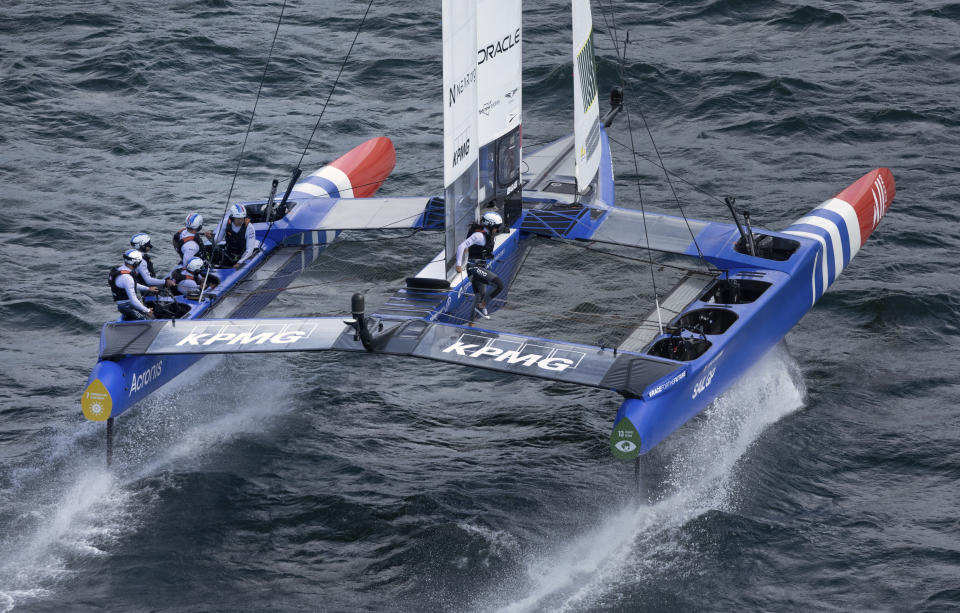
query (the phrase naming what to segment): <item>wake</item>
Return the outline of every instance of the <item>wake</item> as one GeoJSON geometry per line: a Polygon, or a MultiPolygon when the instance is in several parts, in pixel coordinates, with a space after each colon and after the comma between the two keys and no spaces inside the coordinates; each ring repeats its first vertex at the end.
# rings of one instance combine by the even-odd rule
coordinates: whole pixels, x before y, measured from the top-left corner
{"type": "Polygon", "coordinates": [[[674,434],[665,469],[661,493],[651,502],[632,503],[602,520],[597,527],[578,535],[571,541],[557,544],[549,552],[527,562],[526,576],[518,578],[524,586],[515,597],[504,599],[502,593],[479,608],[513,613],[529,611],[568,611],[588,609],[618,591],[618,587],[660,577],[672,560],[683,559],[683,547],[672,534],[691,521],[713,510],[730,511],[735,506],[740,486],[736,478],[737,464],[769,425],[803,406],[805,391],[797,365],[781,344],[742,379],[710,406],[703,415],[674,434]]]}
{"type": "Polygon", "coordinates": [[[283,387],[254,382],[236,385],[235,376],[222,367],[223,358],[205,359],[196,370],[177,379],[178,389],[162,389],[119,423],[113,469],[105,468],[104,424],[82,421],[77,428],[72,423],[55,432],[33,455],[40,460],[10,469],[0,488],[0,518],[6,526],[0,534],[0,613],[53,597],[74,575],[76,567],[92,565],[109,555],[112,547],[147,522],[165,479],[145,479],[210,454],[220,445],[245,432],[263,432],[265,422],[284,410],[283,387]],[[198,395],[200,387],[209,391],[198,395]]]}

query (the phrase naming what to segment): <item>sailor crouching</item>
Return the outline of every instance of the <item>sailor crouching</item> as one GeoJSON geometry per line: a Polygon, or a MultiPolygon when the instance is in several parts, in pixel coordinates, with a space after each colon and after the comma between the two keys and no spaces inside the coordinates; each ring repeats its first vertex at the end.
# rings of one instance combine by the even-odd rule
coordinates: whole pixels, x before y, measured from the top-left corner
{"type": "Polygon", "coordinates": [[[178,267],[171,272],[171,277],[176,284],[176,291],[180,294],[187,296],[196,295],[201,293],[202,285],[206,277],[206,289],[214,289],[219,283],[219,278],[214,275],[208,275],[208,271],[206,263],[202,258],[195,257],[190,260],[186,266],[178,267]]]}
{"type": "Polygon", "coordinates": [[[156,292],[159,288],[146,286],[137,270],[143,259],[142,255],[137,249],[130,249],[123,253],[124,264],[111,269],[108,276],[108,282],[118,310],[125,321],[150,319],[154,318],[153,310],[143,304],[140,292],[156,292]]]}
{"type": "Polygon", "coordinates": [[[248,217],[246,209],[243,205],[235,204],[230,207],[228,215],[223,219],[217,229],[214,241],[219,249],[213,265],[220,268],[232,267],[236,269],[241,268],[256,252],[257,248],[256,233],[248,217]]]}

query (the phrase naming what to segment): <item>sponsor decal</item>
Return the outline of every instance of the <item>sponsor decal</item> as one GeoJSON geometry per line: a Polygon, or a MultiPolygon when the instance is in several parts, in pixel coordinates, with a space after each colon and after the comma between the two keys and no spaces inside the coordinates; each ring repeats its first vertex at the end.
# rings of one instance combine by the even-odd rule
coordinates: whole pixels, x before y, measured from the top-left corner
{"type": "Polygon", "coordinates": [[[477,65],[483,64],[486,61],[491,60],[497,56],[510,50],[520,43],[521,37],[521,29],[517,28],[514,33],[507,35],[500,39],[485,46],[478,50],[477,65]]]}
{"type": "Polygon", "coordinates": [[[883,181],[882,175],[878,175],[871,189],[871,194],[873,198],[873,218],[872,223],[874,230],[877,226],[888,208],[887,194],[885,185],[883,181]]]}
{"type": "Polygon", "coordinates": [[[651,398],[663,392],[685,378],[687,374],[687,370],[684,370],[665,382],[660,384],[649,391],[647,395],[651,398]]]}
{"type": "Polygon", "coordinates": [[[105,421],[111,416],[112,410],[112,399],[106,387],[99,379],[94,379],[86,389],[83,394],[81,400],[81,407],[84,415],[88,420],[95,421],[105,421]]]}
{"type": "Polygon", "coordinates": [[[546,344],[540,344],[468,334],[463,334],[452,344],[443,349],[441,353],[449,353],[459,356],[507,365],[520,365],[527,368],[536,368],[553,372],[562,372],[568,369],[576,369],[586,354],[546,344]]]}
{"type": "Polygon", "coordinates": [[[462,159],[466,158],[469,153],[470,149],[470,139],[468,138],[458,147],[454,150],[453,159],[453,166],[457,166],[457,165],[462,159]]]}
{"type": "Polygon", "coordinates": [[[463,93],[472,83],[476,81],[477,73],[476,67],[473,70],[462,77],[450,86],[448,100],[448,106],[452,107],[456,103],[457,97],[463,93]]]}
{"type": "Polygon", "coordinates": [[[639,454],[642,445],[639,433],[627,417],[623,417],[616,425],[611,435],[611,451],[615,458],[623,460],[628,460],[636,458],[639,454]]]}
{"type": "Polygon", "coordinates": [[[161,360],[144,371],[135,374],[131,383],[130,389],[128,393],[128,397],[148,385],[156,379],[159,378],[162,372],[163,361],[161,360]]]}
{"type": "Polygon", "coordinates": [[[207,347],[216,345],[223,346],[263,345],[267,344],[276,345],[291,344],[310,337],[316,328],[314,324],[305,324],[265,323],[267,324],[247,325],[242,324],[199,326],[194,328],[176,342],[174,346],[179,347],[202,346],[207,347]]]}
{"type": "Polygon", "coordinates": [[[294,343],[308,336],[307,331],[301,330],[266,332],[257,333],[253,331],[234,333],[222,331],[215,333],[200,333],[192,332],[178,342],[175,346],[208,346],[218,343],[229,345],[241,345],[254,344],[261,345],[269,342],[273,344],[283,344],[294,343]]]}
{"type": "Polygon", "coordinates": [[[591,29],[586,42],[580,50],[577,56],[577,61],[579,69],[579,77],[581,89],[583,113],[586,113],[590,108],[596,99],[598,90],[597,86],[595,70],[594,50],[592,40],[593,31],[591,29]]]}
{"type": "Polygon", "coordinates": [[[488,101],[481,105],[479,109],[479,113],[484,115],[489,116],[491,109],[499,105],[500,101],[496,100],[494,101],[488,101]]]}

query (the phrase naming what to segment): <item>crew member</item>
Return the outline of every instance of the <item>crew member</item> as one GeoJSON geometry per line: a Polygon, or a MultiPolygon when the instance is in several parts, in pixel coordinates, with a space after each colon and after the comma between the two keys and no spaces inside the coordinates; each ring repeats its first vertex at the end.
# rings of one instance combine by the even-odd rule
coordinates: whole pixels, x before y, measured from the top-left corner
{"type": "Polygon", "coordinates": [[[140,276],[144,284],[153,287],[161,287],[165,285],[172,288],[176,283],[171,279],[162,279],[155,277],[155,270],[152,258],[149,253],[152,249],[151,237],[145,233],[136,233],[130,240],[131,247],[140,252],[142,256],[142,261],[136,271],[140,276]]]}
{"type": "MultiPolygon", "coordinates": [[[[185,227],[173,234],[173,245],[178,254],[181,258],[181,264],[184,268],[190,260],[195,257],[205,257],[207,251],[201,240],[199,233],[202,228],[203,222],[203,218],[201,214],[197,213],[192,213],[186,216],[185,227]]],[[[212,240],[212,233],[208,231],[203,234],[212,240]]]]}
{"type": "Polygon", "coordinates": [[[141,298],[140,291],[158,291],[158,288],[145,285],[137,270],[142,261],[142,255],[137,249],[128,249],[123,256],[123,265],[112,268],[108,276],[108,283],[111,289],[114,300],[123,320],[141,320],[154,318],[153,310],[144,305],[141,298]]]}
{"type": "Polygon", "coordinates": [[[456,256],[456,269],[458,273],[463,272],[464,260],[468,277],[471,281],[475,296],[475,303],[474,312],[481,317],[489,319],[487,308],[488,301],[494,299],[503,289],[504,285],[501,279],[491,270],[487,266],[487,260],[492,258],[494,247],[494,238],[503,222],[502,217],[495,212],[488,212],[483,215],[479,224],[473,223],[468,232],[468,237],[458,245],[456,256]],[[495,286],[493,291],[487,296],[487,289],[490,284],[495,286]]]}
{"type": "Polygon", "coordinates": [[[240,268],[256,253],[257,245],[255,231],[248,217],[246,209],[243,205],[235,204],[230,207],[229,213],[218,228],[215,241],[221,249],[216,263],[218,267],[224,268],[230,266],[236,269],[240,268]]]}
{"type": "Polygon", "coordinates": [[[176,283],[176,290],[181,294],[186,295],[199,294],[201,291],[201,286],[206,277],[207,283],[207,289],[213,289],[219,283],[219,279],[214,275],[207,275],[207,264],[201,257],[194,257],[188,262],[186,266],[179,267],[171,273],[171,277],[176,283]]]}

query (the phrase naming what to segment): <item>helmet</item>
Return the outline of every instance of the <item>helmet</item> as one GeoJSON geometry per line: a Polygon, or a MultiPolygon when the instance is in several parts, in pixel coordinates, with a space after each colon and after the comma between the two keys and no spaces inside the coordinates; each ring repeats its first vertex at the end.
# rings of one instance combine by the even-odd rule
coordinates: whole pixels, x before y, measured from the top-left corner
{"type": "Polygon", "coordinates": [[[481,225],[488,227],[493,227],[501,225],[503,221],[502,217],[498,213],[490,211],[484,214],[481,219],[481,225]]]}
{"type": "Polygon", "coordinates": [[[130,245],[135,249],[142,249],[152,247],[151,240],[149,235],[145,233],[136,233],[130,240],[130,245]]]}
{"type": "Polygon", "coordinates": [[[196,273],[202,272],[205,267],[205,263],[203,259],[198,257],[193,257],[195,258],[191,258],[186,267],[187,272],[196,273]]]}
{"type": "Polygon", "coordinates": [[[239,204],[235,204],[230,206],[229,213],[229,217],[232,219],[243,219],[247,217],[247,213],[246,209],[243,205],[239,204]]]}
{"type": "Polygon", "coordinates": [[[129,266],[138,266],[141,262],[143,258],[142,253],[135,249],[130,249],[125,251],[123,255],[124,263],[129,266]]]}
{"type": "Polygon", "coordinates": [[[197,230],[201,229],[203,224],[203,218],[201,214],[197,213],[190,213],[186,218],[185,222],[186,228],[190,229],[197,230]]]}

